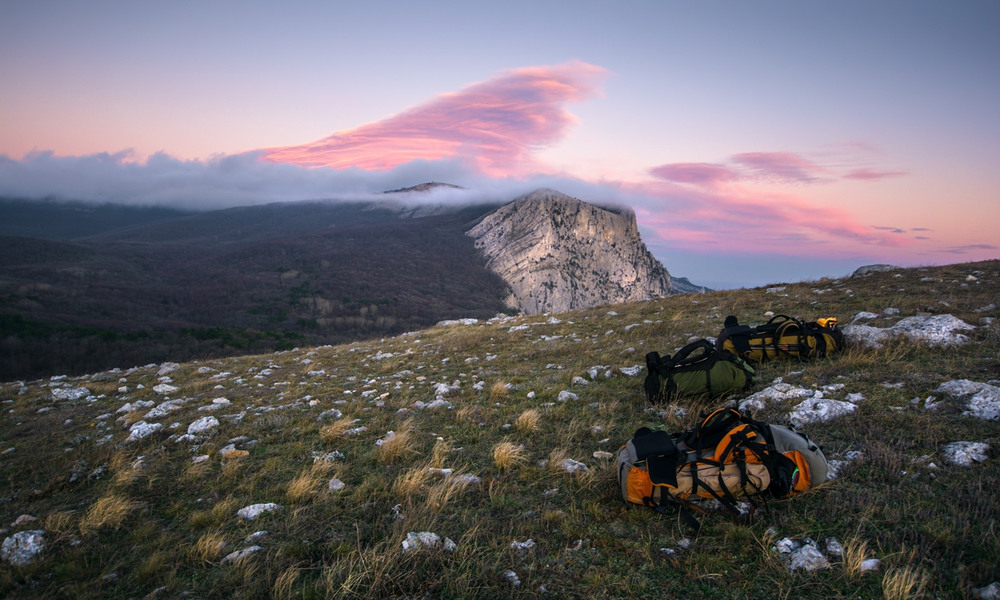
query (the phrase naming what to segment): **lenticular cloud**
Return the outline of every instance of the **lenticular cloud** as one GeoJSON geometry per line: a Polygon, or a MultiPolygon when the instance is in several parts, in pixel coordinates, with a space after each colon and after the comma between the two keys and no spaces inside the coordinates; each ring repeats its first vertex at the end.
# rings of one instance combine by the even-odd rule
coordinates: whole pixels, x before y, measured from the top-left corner
{"type": "Polygon", "coordinates": [[[357,168],[368,170],[387,170],[416,159],[429,161],[454,158],[466,161],[483,175],[502,176],[528,172],[536,168],[531,156],[532,150],[561,140],[577,118],[563,108],[563,104],[593,97],[600,93],[599,82],[607,73],[604,68],[578,61],[558,65],[511,69],[489,80],[471,85],[458,92],[442,94],[424,104],[377,122],[338,132],[314,143],[263,150],[262,156],[265,160],[308,167],[357,168]]]}

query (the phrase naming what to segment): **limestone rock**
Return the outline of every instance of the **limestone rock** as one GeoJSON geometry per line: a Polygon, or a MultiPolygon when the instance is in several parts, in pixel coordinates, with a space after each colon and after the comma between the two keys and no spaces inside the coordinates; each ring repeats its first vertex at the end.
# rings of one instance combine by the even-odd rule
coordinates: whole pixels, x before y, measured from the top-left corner
{"type": "Polygon", "coordinates": [[[945,462],[957,466],[970,466],[975,462],[984,462],[988,457],[989,445],[982,442],[976,442],[961,441],[949,443],[940,448],[945,462]]]}
{"type": "Polygon", "coordinates": [[[30,530],[16,533],[9,537],[5,538],[0,549],[0,558],[9,563],[16,566],[23,566],[31,563],[45,548],[44,535],[44,530],[30,530]]]}
{"type": "Polygon", "coordinates": [[[274,512],[283,508],[279,505],[274,503],[262,503],[250,505],[241,509],[237,512],[237,516],[249,520],[253,520],[264,513],[274,512]]]}
{"type": "Polygon", "coordinates": [[[655,259],[641,240],[634,212],[627,208],[610,209],[597,207],[550,189],[539,189],[497,209],[467,232],[486,256],[488,267],[502,277],[512,288],[507,304],[528,314],[569,311],[574,309],[658,298],[672,294],[670,275],[660,262],[655,259]]]}
{"type": "Polygon", "coordinates": [[[187,433],[190,435],[196,435],[206,433],[219,426],[219,422],[218,419],[212,416],[205,416],[193,422],[188,426],[187,433]]]}
{"type": "Polygon", "coordinates": [[[975,327],[949,314],[943,315],[905,317],[887,329],[858,324],[850,324],[844,327],[845,338],[852,343],[871,348],[878,348],[891,338],[902,336],[914,342],[924,343],[928,346],[951,346],[969,343],[970,339],[962,333],[975,329],[975,327]]]}
{"type": "Polygon", "coordinates": [[[829,561],[820,550],[816,542],[808,538],[801,539],[785,538],[778,541],[772,549],[780,555],[789,571],[803,570],[811,572],[823,568],[828,568],[830,565],[829,561]]]}
{"type": "Polygon", "coordinates": [[[959,400],[964,409],[963,415],[994,421],[1000,420],[1000,387],[984,383],[975,382],[965,379],[960,380],[954,380],[943,383],[935,390],[935,394],[946,394],[959,400]]]}
{"type": "Polygon", "coordinates": [[[409,532],[406,538],[402,543],[402,552],[407,552],[425,549],[430,550],[443,550],[447,552],[451,552],[456,548],[456,544],[450,539],[446,537],[442,539],[441,536],[429,531],[422,532],[409,532]]]}

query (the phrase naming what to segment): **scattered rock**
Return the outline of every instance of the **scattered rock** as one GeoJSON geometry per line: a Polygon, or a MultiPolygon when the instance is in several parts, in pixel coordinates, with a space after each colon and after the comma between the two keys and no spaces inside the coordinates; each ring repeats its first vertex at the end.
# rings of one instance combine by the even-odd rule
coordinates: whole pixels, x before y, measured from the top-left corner
{"type": "Polygon", "coordinates": [[[969,467],[975,462],[982,462],[987,459],[990,448],[988,444],[981,442],[958,441],[944,445],[941,449],[943,460],[948,463],[957,466],[969,467]]]}
{"type": "Polygon", "coordinates": [[[237,516],[249,520],[254,520],[263,513],[270,513],[281,509],[283,507],[274,503],[261,503],[247,506],[237,511],[237,516]]]}
{"type": "Polygon", "coordinates": [[[343,490],[347,486],[344,482],[336,478],[329,480],[328,487],[328,491],[335,492],[343,490]]]}
{"type": "Polygon", "coordinates": [[[516,587],[520,585],[521,582],[517,574],[513,570],[507,569],[509,570],[504,571],[503,576],[506,580],[510,582],[512,586],[516,587]]]}
{"type": "Polygon", "coordinates": [[[1000,420],[1000,387],[984,383],[974,382],[966,379],[949,381],[941,384],[934,392],[938,394],[946,394],[955,398],[964,404],[965,409],[962,414],[978,418],[995,421],[1000,420]]]}
{"type": "Polygon", "coordinates": [[[23,566],[31,563],[45,548],[44,530],[30,530],[16,533],[9,537],[5,538],[0,549],[0,558],[9,563],[16,566],[23,566]]]}
{"type": "Polygon", "coordinates": [[[817,393],[813,390],[804,388],[781,382],[778,382],[740,401],[739,408],[742,411],[762,410],[770,402],[778,402],[803,398],[811,398],[817,393]]]}
{"type": "Polygon", "coordinates": [[[862,573],[879,570],[881,566],[881,560],[876,558],[871,558],[863,561],[859,567],[859,571],[862,573]]]}
{"type": "Polygon", "coordinates": [[[949,314],[943,315],[905,317],[887,329],[851,323],[843,328],[844,336],[852,343],[869,348],[879,348],[890,339],[901,336],[905,337],[914,342],[919,342],[931,347],[961,345],[971,342],[969,337],[960,332],[974,331],[975,327],[949,314]]]}
{"type": "Polygon", "coordinates": [[[517,541],[513,541],[510,545],[511,549],[517,552],[522,552],[534,548],[536,544],[533,539],[529,539],[522,542],[517,541]]]}
{"type": "Polygon", "coordinates": [[[409,532],[402,544],[402,552],[406,552],[422,550],[442,550],[448,552],[455,550],[456,545],[452,540],[446,537],[442,539],[438,534],[428,531],[422,532],[409,532]]]}
{"type": "Polygon", "coordinates": [[[567,458],[561,460],[557,465],[557,467],[562,469],[569,473],[582,472],[589,472],[588,468],[584,463],[571,459],[567,458]]]}
{"type": "Polygon", "coordinates": [[[91,395],[91,393],[89,389],[82,387],[77,388],[56,388],[51,390],[51,394],[55,400],[63,400],[74,401],[84,399],[91,395]]]}
{"type": "Polygon", "coordinates": [[[852,273],[851,277],[860,277],[870,275],[874,273],[889,272],[900,268],[889,264],[874,264],[863,266],[857,269],[852,273]]]}
{"type": "Polygon", "coordinates": [[[1000,582],[993,582],[990,584],[980,588],[974,588],[972,591],[973,598],[981,600],[1000,600],[1000,582]]]}
{"type": "Polygon", "coordinates": [[[127,442],[137,441],[146,437],[162,429],[163,425],[159,423],[147,423],[144,421],[139,421],[130,426],[130,434],[126,441],[127,442]]]}
{"type": "Polygon", "coordinates": [[[172,393],[178,391],[179,388],[165,383],[161,383],[153,387],[153,391],[160,395],[164,395],[172,393]]]}
{"type": "Polygon", "coordinates": [[[789,571],[804,570],[810,572],[830,566],[829,560],[823,555],[815,541],[809,538],[795,539],[786,537],[776,543],[772,550],[779,554],[789,571]]]}
{"type": "Polygon", "coordinates": [[[579,396],[577,394],[564,390],[562,391],[560,391],[557,397],[557,401],[561,402],[565,402],[569,400],[575,401],[579,399],[579,396]]]}
{"type": "Polygon", "coordinates": [[[216,417],[212,416],[206,416],[195,421],[189,425],[187,431],[188,435],[197,435],[206,433],[219,426],[220,423],[216,417]]]}
{"type": "Polygon", "coordinates": [[[789,415],[789,421],[795,427],[802,427],[810,424],[827,422],[834,419],[851,413],[857,409],[857,405],[850,402],[819,398],[815,398],[806,400],[793,408],[789,415]]]}
{"type": "Polygon", "coordinates": [[[261,546],[254,545],[244,549],[233,552],[227,555],[222,559],[220,564],[234,563],[238,563],[255,553],[263,549],[261,546]]]}
{"type": "Polygon", "coordinates": [[[18,527],[26,523],[33,522],[37,520],[37,518],[31,515],[27,514],[22,514],[15,519],[11,524],[12,527],[18,527]]]}

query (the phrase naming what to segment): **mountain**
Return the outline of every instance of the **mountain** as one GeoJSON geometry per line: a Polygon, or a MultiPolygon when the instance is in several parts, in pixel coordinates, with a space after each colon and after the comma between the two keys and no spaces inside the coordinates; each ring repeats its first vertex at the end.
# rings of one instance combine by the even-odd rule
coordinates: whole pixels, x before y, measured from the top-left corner
{"type": "Polygon", "coordinates": [[[626,208],[602,208],[550,189],[541,189],[520,197],[488,214],[468,233],[487,257],[487,266],[502,277],[511,287],[511,294],[506,300],[508,305],[525,313],[562,312],[579,308],[648,300],[670,295],[672,290],[670,274],[652,255],[641,241],[634,212],[626,208]]]}
{"type": "MultiPolygon", "coordinates": [[[[0,380],[95,371],[109,367],[273,351],[299,346],[341,343],[416,330],[447,319],[489,318],[502,313],[560,310],[564,307],[613,303],[642,298],[646,286],[662,295],[670,276],[644,251],[630,211],[600,209],[551,191],[538,192],[508,204],[457,205],[438,202],[427,193],[455,189],[445,184],[427,184],[388,193],[384,200],[364,202],[321,201],[259,205],[193,213],[172,210],[0,200],[0,211],[13,217],[0,221],[0,380]],[[509,242],[527,257],[544,256],[547,274],[534,267],[531,275],[514,281],[488,265],[488,258],[468,233],[502,221],[545,230],[552,247],[545,249],[537,236],[509,242]],[[534,304],[507,304],[516,283],[518,293],[534,299],[534,304]],[[533,294],[525,285],[532,282],[541,288],[533,294]],[[518,212],[520,221],[509,221],[511,211],[518,212]]],[[[489,248],[495,254],[504,248],[496,240],[489,248]]]]}

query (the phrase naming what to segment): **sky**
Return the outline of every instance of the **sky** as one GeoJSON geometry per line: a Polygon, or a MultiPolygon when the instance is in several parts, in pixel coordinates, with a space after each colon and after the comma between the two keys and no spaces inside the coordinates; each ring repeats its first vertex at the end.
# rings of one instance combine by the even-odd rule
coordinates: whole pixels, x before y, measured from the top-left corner
{"type": "Polygon", "coordinates": [[[0,0],[0,196],[166,205],[198,209],[321,198],[357,199],[432,180],[464,186],[434,201],[509,200],[542,186],[594,203],[631,206],[645,244],[671,273],[717,289],[845,276],[864,264],[931,265],[1000,258],[1000,3],[987,0],[954,2],[911,0],[820,2],[776,1],[519,1],[488,3],[462,1],[266,2],[221,0],[160,3],[98,0],[0,0]]]}

